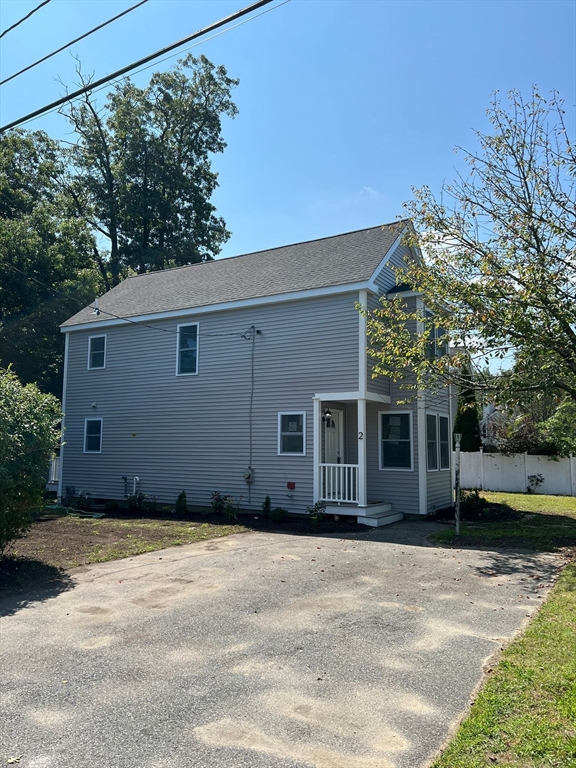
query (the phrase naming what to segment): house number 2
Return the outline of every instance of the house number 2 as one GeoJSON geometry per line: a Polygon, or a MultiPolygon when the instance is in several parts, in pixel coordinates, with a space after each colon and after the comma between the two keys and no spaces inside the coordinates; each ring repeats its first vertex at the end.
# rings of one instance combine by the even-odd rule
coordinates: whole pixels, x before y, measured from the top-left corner
{"type": "Polygon", "coordinates": [[[358,439],[361,440],[362,440],[364,436],[363,433],[364,432],[359,432],[358,435],[358,439]]]}

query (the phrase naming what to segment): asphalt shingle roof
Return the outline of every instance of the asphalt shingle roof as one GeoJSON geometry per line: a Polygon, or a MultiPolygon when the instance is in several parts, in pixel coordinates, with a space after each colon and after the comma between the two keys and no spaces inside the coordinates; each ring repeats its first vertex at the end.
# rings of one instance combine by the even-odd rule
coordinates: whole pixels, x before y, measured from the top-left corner
{"type": "Polygon", "coordinates": [[[406,221],[389,224],[248,254],[144,274],[128,278],[99,299],[100,315],[95,315],[90,305],[63,323],[63,327],[111,319],[115,316],[131,317],[210,305],[365,281],[370,277],[406,225],[406,221]]]}

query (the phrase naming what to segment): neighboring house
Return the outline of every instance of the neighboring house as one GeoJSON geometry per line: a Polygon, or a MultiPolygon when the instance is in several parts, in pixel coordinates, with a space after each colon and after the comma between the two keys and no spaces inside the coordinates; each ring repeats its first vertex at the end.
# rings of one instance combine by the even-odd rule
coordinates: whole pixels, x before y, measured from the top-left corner
{"type": "MultiPolygon", "coordinates": [[[[87,307],[63,324],[66,340],[64,393],[65,433],[62,452],[59,496],[68,485],[99,499],[121,499],[135,489],[169,505],[183,489],[189,504],[207,506],[214,490],[234,497],[244,509],[258,510],[268,494],[274,506],[301,513],[316,500],[326,500],[329,512],[358,516],[359,521],[376,526],[399,519],[404,514],[422,515],[451,503],[450,443],[451,425],[448,400],[427,400],[423,392],[412,405],[395,405],[408,394],[384,378],[373,379],[366,351],[365,321],[355,304],[376,308],[380,298],[396,288],[393,268],[420,256],[401,243],[406,221],[240,256],[130,277],[99,299],[99,308],[87,307]]],[[[407,302],[422,305],[422,296],[402,290],[407,302]]]]}
{"type": "Polygon", "coordinates": [[[482,417],[479,421],[479,428],[483,450],[488,450],[499,446],[504,435],[507,426],[509,422],[509,418],[493,404],[489,404],[482,407],[482,417]]]}

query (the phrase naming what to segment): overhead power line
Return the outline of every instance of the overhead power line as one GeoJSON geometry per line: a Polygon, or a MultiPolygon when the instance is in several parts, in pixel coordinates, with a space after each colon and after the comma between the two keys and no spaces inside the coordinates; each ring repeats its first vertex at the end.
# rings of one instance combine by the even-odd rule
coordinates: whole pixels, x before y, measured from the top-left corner
{"type": "Polygon", "coordinates": [[[17,22],[5,30],[0,34],[0,38],[4,37],[7,33],[14,29],[25,21],[29,18],[41,8],[50,2],[52,0],[44,0],[35,8],[17,22]]]}
{"type": "Polygon", "coordinates": [[[172,44],[90,84],[71,93],[0,128],[0,134],[46,112],[70,101],[116,78],[193,40],[233,21],[272,2],[272,0],[259,0],[250,5],[172,44]]]}
{"type": "Polygon", "coordinates": [[[150,0],[141,0],[137,4],[127,9],[71,41],[56,50],[8,77],[0,82],[0,86],[19,76],[73,45],[110,24],[144,4],[150,0]]]}

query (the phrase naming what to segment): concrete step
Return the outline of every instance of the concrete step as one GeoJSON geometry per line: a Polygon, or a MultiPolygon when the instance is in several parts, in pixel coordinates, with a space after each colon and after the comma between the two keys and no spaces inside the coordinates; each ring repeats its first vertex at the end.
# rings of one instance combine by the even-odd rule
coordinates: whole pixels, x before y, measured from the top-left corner
{"type": "Polygon", "coordinates": [[[388,512],[375,515],[361,515],[357,516],[357,523],[367,525],[373,527],[381,527],[399,521],[403,520],[403,513],[399,512],[395,513],[388,512]]]}

